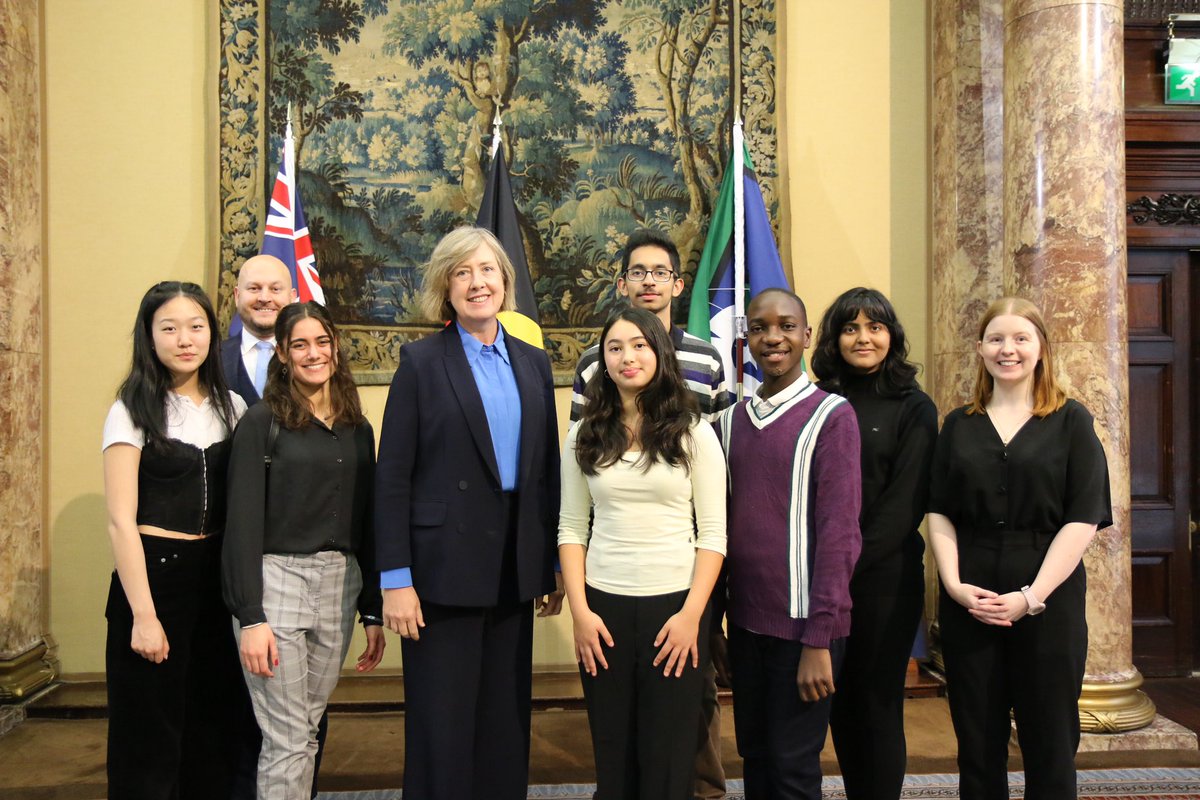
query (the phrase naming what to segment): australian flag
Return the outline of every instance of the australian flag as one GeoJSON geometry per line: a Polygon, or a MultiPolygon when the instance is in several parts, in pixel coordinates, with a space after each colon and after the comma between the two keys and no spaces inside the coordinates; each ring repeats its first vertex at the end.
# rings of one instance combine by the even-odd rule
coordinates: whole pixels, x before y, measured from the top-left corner
{"type": "Polygon", "coordinates": [[[300,303],[312,300],[324,305],[325,300],[317,269],[316,261],[297,185],[294,144],[290,120],[285,133],[283,158],[271,196],[261,253],[276,256],[288,266],[300,303]]]}
{"type": "MultiPolygon", "coordinates": [[[[316,260],[302,206],[296,179],[295,154],[291,123],[289,119],[285,132],[283,156],[271,195],[260,253],[277,257],[288,267],[300,303],[312,300],[324,305],[325,300],[317,269],[316,260]]],[[[229,330],[231,336],[239,334],[242,327],[241,318],[234,313],[229,330]]]]}

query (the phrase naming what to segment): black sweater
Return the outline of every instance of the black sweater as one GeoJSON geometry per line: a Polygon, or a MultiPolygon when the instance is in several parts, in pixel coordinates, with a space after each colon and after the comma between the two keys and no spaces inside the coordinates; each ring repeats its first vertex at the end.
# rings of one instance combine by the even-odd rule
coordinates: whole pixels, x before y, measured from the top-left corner
{"type": "Polygon", "coordinates": [[[931,466],[937,434],[937,410],[931,399],[921,390],[912,390],[899,397],[884,397],[877,391],[875,375],[852,377],[844,381],[842,394],[850,401],[858,420],[861,442],[862,489],[862,550],[852,581],[852,594],[882,595],[923,591],[923,541],[918,530],[928,504],[931,466]]]}

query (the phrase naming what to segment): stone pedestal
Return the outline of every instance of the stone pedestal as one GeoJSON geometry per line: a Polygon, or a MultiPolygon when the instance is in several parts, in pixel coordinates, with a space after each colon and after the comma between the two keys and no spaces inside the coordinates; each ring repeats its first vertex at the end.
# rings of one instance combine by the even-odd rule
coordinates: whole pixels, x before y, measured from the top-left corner
{"type": "MultiPolygon", "coordinates": [[[[38,22],[39,4],[16,0],[0,0],[0,259],[0,450],[5,454],[0,464],[0,704],[18,702],[54,678],[56,667],[52,643],[46,639],[45,597],[47,588],[43,525],[42,408],[43,393],[42,280],[42,222],[38,22]]],[[[0,725],[9,725],[20,716],[8,711],[0,725]]]]}

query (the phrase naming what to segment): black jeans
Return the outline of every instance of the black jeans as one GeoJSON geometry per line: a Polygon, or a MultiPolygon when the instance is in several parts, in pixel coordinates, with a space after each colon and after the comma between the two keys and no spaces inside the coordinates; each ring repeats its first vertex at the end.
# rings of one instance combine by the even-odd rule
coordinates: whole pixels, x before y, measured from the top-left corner
{"type": "Polygon", "coordinates": [[[131,650],[132,613],[117,575],[113,573],[106,610],[108,621],[106,660],[109,717],[107,766],[110,800],[208,800],[230,796],[242,750],[257,733],[241,671],[229,613],[222,602],[220,588],[220,536],[189,541],[142,535],[151,594],[169,646],[168,658],[157,665],[131,650]]]}
{"type": "MultiPolygon", "coordinates": [[[[811,703],[800,699],[797,672],[803,645],[799,642],[754,633],[730,624],[729,644],[733,686],[735,730],[738,750],[743,759],[746,800],[821,800],[820,754],[826,739],[832,696],[811,703]]],[[[835,679],[839,672],[845,649],[845,639],[837,639],[830,643],[830,655],[835,679]]]]}
{"type": "Polygon", "coordinates": [[[833,699],[830,726],[848,800],[896,800],[900,795],[906,770],[906,742],[904,728],[904,698],[907,669],[923,607],[923,575],[917,573],[900,585],[895,581],[885,583],[885,589],[902,589],[881,594],[862,592],[857,581],[851,585],[853,603],[850,634],[846,642],[846,652],[833,699]]]}

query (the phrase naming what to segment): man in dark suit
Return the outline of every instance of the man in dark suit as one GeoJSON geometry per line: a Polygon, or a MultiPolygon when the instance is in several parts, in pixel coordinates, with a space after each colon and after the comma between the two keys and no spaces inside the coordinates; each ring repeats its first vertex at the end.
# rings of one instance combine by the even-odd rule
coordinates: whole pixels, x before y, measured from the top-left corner
{"type": "Polygon", "coordinates": [[[275,347],[274,325],[279,312],[285,305],[296,301],[297,297],[288,268],[280,259],[269,255],[257,255],[246,260],[238,274],[238,281],[234,291],[236,311],[243,324],[241,333],[228,338],[222,343],[221,356],[223,368],[228,386],[251,407],[261,399],[268,364],[275,347]]]}

